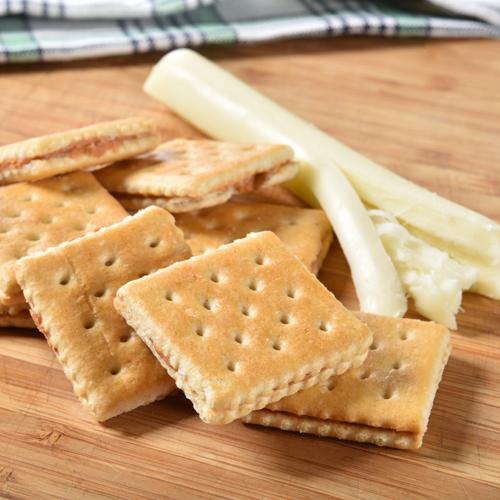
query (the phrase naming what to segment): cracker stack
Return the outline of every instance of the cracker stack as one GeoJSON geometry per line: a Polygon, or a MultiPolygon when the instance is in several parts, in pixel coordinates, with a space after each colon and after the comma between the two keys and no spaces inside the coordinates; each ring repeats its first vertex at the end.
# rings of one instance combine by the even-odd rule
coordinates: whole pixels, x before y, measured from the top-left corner
{"type": "Polygon", "coordinates": [[[429,322],[393,318],[357,313],[358,318],[368,325],[374,337],[365,364],[338,377],[333,377],[323,383],[273,404],[265,410],[255,412],[245,417],[245,422],[288,430],[405,449],[413,449],[421,446],[435,395],[450,352],[449,333],[445,327],[429,322]]]}
{"type": "Polygon", "coordinates": [[[284,245],[272,232],[254,234],[201,256],[177,264],[124,286],[118,292],[115,305],[130,325],[134,328],[193,404],[203,420],[209,423],[228,423],[270,403],[309,387],[361,364],[366,356],[373,337],[367,327],[344,308],[284,245]]]}
{"type": "Polygon", "coordinates": [[[10,184],[14,182],[38,180],[69,172],[113,162],[148,151],[158,145],[160,141],[154,122],[149,119],[137,118],[109,122],[19,142],[0,148],[0,184],[10,184]]]}
{"type": "Polygon", "coordinates": [[[292,178],[298,170],[290,148],[283,145],[230,144],[212,141],[176,139],[161,144],[154,121],[134,117],[0,147],[0,225],[0,326],[38,327],[53,350],[80,401],[100,422],[168,395],[177,385],[188,397],[204,422],[222,425],[241,418],[247,423],[407,449],[421,446],[437,387],[449,354],[449,332],[433,323],[382,317],[350,312],[315,278],[333,240],[330,226],[322,210],[256,203],[228,202],[232,196],[264,189],[292,178]],[[129,217],[125,209],[140,212],[129,217]],[[104,188],[88,170],[93,170],[104,188]],[[163,209],[176,213],[175,219],[163,209]]]}
{"type": "Polygon", "coordinates": [[[163,144],[153,152],[142,157],[122,162],[104,169],[97,173],[98,180],[111,192],[115,193],[120,202],[129,210],[137,210],[153,204],[159,205],[173,213],[193,210],[221,204],[229,200],[234,194],[246,192],[284,182],[295,176],[298,170],[297,164],[292,162],[293,152],[288,146],[278,145],[273,146],[245,144],[233,144],[204,140],[191,140],[177,139],[163,144]]]}

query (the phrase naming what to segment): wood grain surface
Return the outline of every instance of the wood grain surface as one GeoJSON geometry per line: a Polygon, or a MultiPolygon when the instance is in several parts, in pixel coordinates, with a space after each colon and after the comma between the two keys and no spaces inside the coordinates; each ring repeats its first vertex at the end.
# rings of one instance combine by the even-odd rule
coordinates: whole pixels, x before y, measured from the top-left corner
{"type": "MultiPolygon", "coordinates": [[[[453,352],[436,399],[423,447],[413,453],[235,424],[221,427],[205,425],[196,417],[189,402],[179,395],[120,416],[100,426],[81,407],[42,336],[35,332],[10,329],[0,330],[0,497],[9,498],[316,498],[327,496],[350,498],[500,498],[500,303],[470,294],[465,296],[458,332],[453,333],[453,352]]],[[[272,98],[377,161],[440,194],[500,221],[500,41],[409,41],[360,39],[297,41],[257,47],[207,49],[204,53],[272,98]]],[[[154,115],[162,121],[165,137],[195,136],[197,132],[141,92],[141,84],[158,55],[56,65],[16,66],[0,68],[0,144],[98,121],[138,114],[154,115]]],[[[350,308],[357,305],[345,260],[335,243],[319,277],[350,308]]]]}

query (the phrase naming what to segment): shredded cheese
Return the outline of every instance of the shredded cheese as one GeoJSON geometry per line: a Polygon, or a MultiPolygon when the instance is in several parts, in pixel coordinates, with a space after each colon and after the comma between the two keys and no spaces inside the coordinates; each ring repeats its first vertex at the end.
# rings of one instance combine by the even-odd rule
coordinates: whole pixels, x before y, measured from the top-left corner
{"type": "Polygon", "coordinates": [[[418,312],[427,318],[443,324],[449,328],[456,329],[456,315],[460,307],[462,299],[462,291],[469,289],[476,280],[478,275],[478,270],[473,267],[461,264],[452,258],[446,253],[430,245],[413,235],[397,221],[393,215],[381,210],[369,210],[369,214],[383,243],[386,250],[393,260],[406,292],[412,297],[418,312]]]}

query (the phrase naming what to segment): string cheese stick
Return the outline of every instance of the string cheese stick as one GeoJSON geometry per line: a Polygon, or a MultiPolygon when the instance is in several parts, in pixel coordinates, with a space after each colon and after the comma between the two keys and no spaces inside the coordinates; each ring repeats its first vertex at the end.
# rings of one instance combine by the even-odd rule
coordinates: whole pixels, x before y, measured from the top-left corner
{"type": "Polygon", "coordinates": [[[212,137],[238,142],[285,143],[293,148],[298,159],[309,164],[302,169],[299,182],[309,187],[306,196],[310,200],[312,193],[328,215],[349,264],[361,309],[364,311],[392,316],[402,316],[406,310],[406,299],[397,272],[381,243],[361,201],[350,184],[335,166],[332,155],[325,151],[315,138],[316,130],[193,51],[183,49],[170,52],[156,65],[144,86],[144,90],[167,105],[185,119],[212,137]]]}
{"type": "MultiPolygon", "coordinates": [[[[500,225],[484,216],[441,197],[391,172],[358,153],[277,105],[204,58],[185,48],[170,53],[156,66],[145,84],[145,91],[164,102],[199,128],[217,138],[238,141],[285,142],[291,145],[302,159],[312,162],[315,166],[330,170],[340,168],[365,202],[395,214],[400,220],[442,241],[446,247],[456,247],[459,252],[467,255],[486,266],[500,264],[500,225]]],[[[292,187],[299,195],[306,196],[311,194],[303,182],[295,182],[292,187]]]]}

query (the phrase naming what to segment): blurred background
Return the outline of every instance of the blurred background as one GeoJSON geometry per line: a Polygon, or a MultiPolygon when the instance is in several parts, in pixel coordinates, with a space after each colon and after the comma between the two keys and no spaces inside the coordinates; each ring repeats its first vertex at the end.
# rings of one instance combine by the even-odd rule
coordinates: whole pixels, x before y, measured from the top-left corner
{"type": "Polygon", "coordinates": [[[225,44],[253,43],[291,38],[352,36],[458,38],[500,37],[500,0],[409,0],[405,1],[375,0],[172,0],[0,0],[0,62],[11,63],[69,60],[169,50],[177,47],[225,44]]]}

